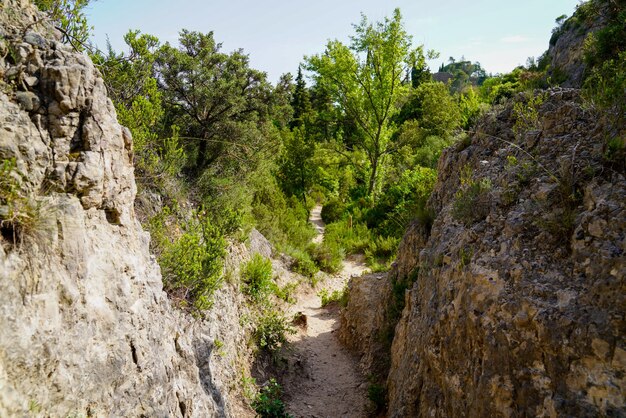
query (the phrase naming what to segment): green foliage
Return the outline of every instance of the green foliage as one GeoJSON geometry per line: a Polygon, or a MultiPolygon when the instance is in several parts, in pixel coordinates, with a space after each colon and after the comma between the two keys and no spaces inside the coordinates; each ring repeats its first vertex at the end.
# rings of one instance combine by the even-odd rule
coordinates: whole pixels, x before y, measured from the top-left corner
{"type": "Polygon", "coordinates": [[[283,191],[289,196],[294,195],[300,197],[306,203],[306,194],[314,183],[315,179],[315,170],[312,159],[314,153],[315,147],[314,143],[306,138],[304,129],[300,127],[295,127],[293,132],[283,131],[283,153],[279,165],[278,178],[283,191]]]}
{"type": "Polygon", "coordinates": [[[471,168],[467,165],[461,170],[461,184],[455,196],[452,211],[452,216],[457,220],[468,226],[484,218],[487,214],[489,210],[489,201],[491,186],[491,182],[487,179],[473,180],[471,168]]]}
{"type": "Polygon", "coordinates": [[[404,171],[399,179],[381,195],[377,203],[367,212],[364,218],[369,228],[380,234],[387,236],[401,237],[409,223],[414,219],[419,217],[425,213],[425,206],[436,180],[436,172],[432,169],[420,167],[404,171]]]}
{"type": "Polygon", "coordinates": [[[326,202],[323,206],[321,212],[321,218],[326,224],[339,221],[343,216],[346,211],[346,205],[337,199],[333,199],[326,202]]]}
{"type": "Polygon", "coordinates": [[[254,334],[255,341],[258,347],[273,354],[277,352],[287,340],[287,335],[296,333],[294,329],[293,329],[284,315],[275,310],[266,310],[258,320],[254,334]]]}
{"type": "Polygon", "coordinates": [[[460,113],[458,104],[449,93],[446,85],[440,82],[429,82],[420,84],[416,89],[412,91],[407,103],[403,106],[397,118],[397,123],[400,124],[409,119],[414,119],[418,122],[421,136],[432,136],[447,137],[460,125],[460,113]]]}
{"type": "Polygon", "coordinates": [[[407,69],[418,66],[424,59],[422,46],[414,49],[411,45],[411,39],[404,28],[399,9],[395,9],[393,18],[387,18],[382,22],[372,24],[363,16],[362,21],[354,27],[356,33],[349,47],[338,41],[329,41],[325,53],[307,58],[307,69],[312,71],[314,79],[339,105],[353,124],[357,135],[353,136],[355,146],[361,149],[366,153],[369,164],[369,175],[367,194],[372,195],[380,187],[378,183],[380,172],[384,170],[386,155],[393,151],[390,140],[393,132],[392,120],[398,109],[398,101],[406,95],[409,87],[403,84],[403,76],[407,69]]]}
{"type": "Polygon", "coordinates": [[[353,222],[349,219],[348,219],[326,225],[324,243],[330,247],[342,249],[346,254],[350,254],[362,252],[369,247],[371,236],[367,226],[363,223],[357,222],[353,222]]]}
{"type": "Polygon", "coordinates": [[[342,262],[345,257],[345,251],[339,243],[335,241],[330,241],[325,238],[324,242],[318,245],[313,244],[308,247],[307,250],[320,270],[331,274],[338,273],[343,267],[342,262]]]}
{"type": "Polygon", "coordinates": [[[272,291],[274,283],[273,280],[273,273],[271,261],[257,253],[255,253],[251,260],[244,264],[242,271],[243,291],[256,302],[260,302],[266,299],[267,297],[272,291]]]}
{"type": "Polygon", "coordinates": [[[291,268],[294,272],[298,273],[306,277],[312,278],[319,270],[319,269],[309,253],[309,252],[302,250],[296,249],[292,249],[287,252],[293,259],[292,263],[291,268]]]}
{"type": "Polygon", "coordinates": [[[259,393],[252,403],[252,407],[260,418],[292,418],[292,416],[286,412],[284,404],[281,399],[282,389],[275,379],[271,378],[259,393]]]}
{"type": "Polygon", "coordinates": [[[175,218],[171,217],[171,212],[166,210],[150,220],[149,227],[153,237],[153,248],[155,248],[162,271],[165,289],[170,295],[184,304],[191,303],[196,308],[200,310],[209,308],[212,304],[213,293],[221,286],[223,259],[225,252],[225,242],[219,230],[208,219],[199,213],[195,213],[191,219],[177,227],[181,228],[181,235],[173,239],[168,236],[168,222],[175,218]]]}
{"type": "Polygon", "coordinates": [[[469,88],[465,91],[458,95],[460,116],[460,124],[463,129],[468,129],[476,123],[478,117],[485,108],[481,103],[477,89],[473,88],[469,88]]]}
{"type": "MultiPolygon", "coordinates": [[[[585,98],[594,105],[600,109],[611,111],[615,111],[623,116],[626,111],[626,101],[624,93],[626,86],[626,51],[622,51],[617,57],[606,60],[597,66],[592,68],[585,82],[584,87],[585,98]]],[[[592,40],[596,38],[591,37],[592,40]]]]}
{"type": "Polygon", "coordinates": [[[292,250],[304,250],[315,234],[315,230],[308,222],[308,210],[296,197],[286,198],[278,186],[275,178],[269,173],[260,172],[253,184],[254,193],[251,204],[252,208],[251,213],[254,219],[254,224],[259,231],[278,248],[288,252],[292,250]]]}
{"type": "Polygon", "coordinates": [[[240,50],[227,54],[220,51],[221,47],[215,40],[212,32],[206,34],[183,30],[179,39],[180,47],[176,48],[167,44],[159,48],[156,52],[154,69],[166,102],[176,105],[167,108],[167,114],[174,124],[181,127],[181,136],[186,138],[191,170],[203,173],[207,193],[218,193],[223,186],[219,183],[211,182],[212,177],[221,180],[228,178],[245,180],[246,176],[254,171],[258,162],[273,144],[268,139],[267,129],[271,129],[271,88],[264,73],[249,68],[249,58],[240,50]]]}
{"type": "Polygon", "coordinates": [[[275,285],[274,288],[274,294],[280,299],[290,304],[296,303],[296,299],[294,297],[294,293],[298,286],[298,282],[289,283],[282,287],[275,285]]]}
{"type": "Polygon", "coordinates": [[[539,109],[545,99],[545,94],[539,94],[529,93],[531,94],[526,94],[523,100],[515,102],[513,108],[513,117],[515,121],[513,128],[514,133],[519,136],[530,130],[539,129],[539,109]]]}
{"type": "Polygon", "coordinates": [[[63,35],[62,41],[71,44],[77,51],[83,51],[90,35],[92,28],[88,25],[86,16],[84,10],[89,3],[89,0],[34,0],[34,4],[42,11],[46,13],[63,35]]]}
{"type": "Polygon", "coordinates": [[[30,242],[42,243],[44,236],[40,234],[46,231],[47,227],[43,221],[42,205],[26,192],[23,185],[27,179],[17,168],[16,160],[13,158],[0,160],[0,241],[4,238],[12,244],[23,243],[25,239],[30,239],[30,242]]]}
{"type": "Polygon", "coordinates": [[[334,290],[333,292],[329,292],[327,289],[323,289],[317,294],[321,299],[321,306],[326,307],[332,303],[336,303],[343,307],[347,306],[349,294],[346,286],[343,290],[334,290]]]}
{"type": "Polygon", "coordinates": [[[385,410],[386,404],[386,391],[385,386],[377,383],[372,383],[368,386],[367,395],[368,399],[371,401],[375,408],[376,412],[381,412],[385,410]]]}

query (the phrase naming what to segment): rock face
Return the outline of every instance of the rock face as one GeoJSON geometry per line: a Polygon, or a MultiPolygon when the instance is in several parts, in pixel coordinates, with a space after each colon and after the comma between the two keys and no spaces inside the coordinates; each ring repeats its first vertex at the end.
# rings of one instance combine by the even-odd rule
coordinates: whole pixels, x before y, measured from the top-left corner
{"type": "MultiPolygon", "coordinates": [[[[215,307],[204,320],[195,320],[170,307],[163,289],[159,267],[148,251],[149,238],[135,218],[133,203],[136,192],[132,163],[132,142],[129,132],[117,123],[115,111],[98,72],[88,58],[55,40],[53,32],[40,22],[38,13],[26,1],[2,0],[0,54],[0,161],[16,161],[11,175],[19,179],[24,214],[15,221],[2,223],[0,243],[0,416],[252,416],[252,412],[229,392],[240,378],[240,349],[246,345],[245,329],[239,325],[243,302],[234,285],[227,285],[215,296],[215,307]],[[218,339],[224,346],[219,354],[214,352],[218,339]]],[[[231,248],[231,264],[248,256],[248,250],[239,245],[231,248]]]]}
{"type": "Polygon", "coordinates": [[[553,33],[547,53],[550,64],[548,74],[554,81],[567,88],[581,88],[583,81],[586,67],[583,59],[584,51],[584,42],[588,35],[603,27],[608,18],[608,11],[606,7],[599,6],[600,2],[595,2],[598,8],[590,11],[590,7],[579,9],[553,33]]]}
{"type": "MultiPolygon", "coordinates": [[[[431,229],[416,224],[408,231],[401,245],[398,259],[377,299],[366,302],[382,310],[375,316],[393,319],[390,313],[397,298],[389,297],[389,287],[402,283],[410,284],[389,353],[391,359],[387,380],[389,417],[409,417],[626,416],[626,179],[623,172],[615,172],[603,156],[606,133],[599,118],[581,105],[577,90],[557,89],[546,92],[543,103],[534,109],[522,95],[516,99],[528,111],[523,118],[511,103],[488,114],[478,125],[469,145],[461,144],[444,152],[439,162],[439,177],[429,204],[437,215],[431,229]]],[[[350,337],[362,354],[379,352],[373,337],[382,327],[351,327],[362,334],[350,337]]],[[[361,279],[352,283],[347,318],[376,292],[359,289],[377,284],[361,279]]]]}

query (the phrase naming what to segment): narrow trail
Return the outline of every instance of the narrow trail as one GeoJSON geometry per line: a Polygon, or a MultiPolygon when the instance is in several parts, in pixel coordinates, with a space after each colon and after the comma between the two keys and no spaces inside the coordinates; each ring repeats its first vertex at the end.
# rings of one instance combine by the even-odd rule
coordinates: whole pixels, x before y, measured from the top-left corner
{"type": "MultiPolygon", "coordinates": [[[[340,417],[361,418],[367,415],[366,409],[367,403],[366,393],[367,383],[358,368],[358,360],[339,343],[337,333],[340,324],[339,317],[339,309],[336,305],[321,309],[321,299],[314,291],[302,295],[292,309],[292,313],[301,312],[307,317],[307,326],[290,338],[292,350],[289,356],[290,373],[283,377],[283,387],[288,411],[296,418],[335,418],[340,417]]],[[[367,269],[361,257],[353,257],[345,260],[342,271],[336,275],[328,277],[317,289],[325,288],[330,292],[343,289],[351,276],[361,274],[367,269]]],[[[322,242],[325,226],[321,218],[321,206],[317,206],[312,211],[310,220],[316,227],[318,234],[313,241],[322,242]]]]}

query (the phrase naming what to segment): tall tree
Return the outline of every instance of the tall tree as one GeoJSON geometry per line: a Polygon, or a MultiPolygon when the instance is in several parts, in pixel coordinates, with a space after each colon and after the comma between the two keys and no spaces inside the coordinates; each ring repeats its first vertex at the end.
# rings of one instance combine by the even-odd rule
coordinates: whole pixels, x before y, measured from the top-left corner
{"type": "Polygon", "coordinates": [[[221,44],[215,42],[212,32],[205,34],[183,30],[180,36],[180,47],[176,48],[167,44],[160,48],[156,57],[156,68],[157,78],[173,122],[182,128],[181,134],[195,147],[196,157],[193,168],[198,174],[210,166],[219,166],[218,172],[240,170],[242,161],[253,160],[254,155],[264,144],[264,135],[258,133],[258,129],[271,119],[272,90],[264,73],[250,68],[248,56],[240,49],[229,54],[221,52],[221,44]]]}
{"type": "Polygon", "coordinates": [[[302,68],[299,66],[291,104],[293,109],[293,118],[291,122],[291,128],[300,127],[304,125],[309,119],[312,108],[309,93],[302,72],[302,68]]]}
{"type": "Polygon", "coordinates": [[[350,118],[354,120],[361,134],[358,146],[364,150],[368,157],[370,168],[368,188],[368,195],[372,196],[376,193],[379,174],[385,163],[385,156],[394,150],[389,141],[393,130],[392,118],[398,111],[398,103],[408,92],[410,85],[406,82],[410,69],[418,66],[418,62],[424,57],[422,47],[412,48],[411,39],[404,28],[400,11],[396,8],[392,18],[385,18],[382,22],[370,23],[364,15],[361,22],[354,26],[356,32],[352,39],[351,45],[347,46],[336,40],[328,42],[325,53],[306,58],[307,69],[313,72],[316,82],[328,90],[333,98],[350,118]]]}

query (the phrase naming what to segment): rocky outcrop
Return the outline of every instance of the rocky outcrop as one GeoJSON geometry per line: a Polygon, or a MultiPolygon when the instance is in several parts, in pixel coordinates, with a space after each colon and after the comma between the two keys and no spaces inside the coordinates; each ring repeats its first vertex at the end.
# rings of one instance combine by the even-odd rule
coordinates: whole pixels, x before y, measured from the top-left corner
{"type": "MultiPolygon", "coordinates": [[[[398,260],[380,293],[385,301],[388,287],[408,283],[401,319],[395,328],[387,384],[389,417],[412,417],[621,416],[626,414],[626,327],[626,178],[604,159],[605,130],[599,117],[583,107],[576,90],[556,89],[544,93],[543,103],[535,107],[523,96],[517,97],[517,111],[513,102],[490,113],[480,121],[470,142],[445,150],[439,162],[439,176],[429,204],[436,214],[432,229],[416,224],[408,231],[401,245],[398,260]]],[[[351,339],[366,342],[360,353],[375,352],[367,326],[362,326],[364,334],[351,339]]],[[[363,303],[365,290],[351,290],[348,312],[356,296],[356,307],[363,303]]],[[[375,299],[370,304],[389,312],[393,306],[375,299]]],[[[364,278],[351,286],[363,287],[364,278]]]]}
{"type": "Polygon", "coordinates": [[[550,65],[548,69],[548,75],[552,78],[552,82],[568,88],[578,88],[582,86],[585,74],[584,49],[584,43],[588,36],[604,26],[608,18],[608,9],[597,0],[580,6],[575,13],[558,27],[554,29],[547,55],[550,65]]]}
{"type": "MultiPolygon", "coordinates": [[[[136,192],[132,162],[132,142],[129,132],[117,123],[115,111],[96,68],[87,57],[59,42],[27,1],[2,0],[0,54],[0,160],[12,169],[3,171],[2,194],[4,201],[0,243],[0,416],[253,416],[236,394],[246,353],[246,329],[239,320],[246,310],[235,284],[226,284],[215,296],[215,307],[202,319],[195,319],[171,307],[164,290],[159,269],[148,248],[149,238],[135,217],[133,203],[136,192]],[[18,184],[17,190],[8,190],[7,184],[18,184]]],[[[231,246],[230,269],[251,253],[242,245],[231,246]]]]}
{"type": "Polygon", "coordinates": [[[360,356],[360,367],[364,375],[380,377],[385,376],[389,367],[388,354],[390,344],[389,331],[388,307],[392,304],[392,286],[385,273],[375,273],[352,278],[348,284],[348,292],[350,296],[349,309],[341,310],[341,327],[339,331],[339,338],[345,345],[360,356]]]}

